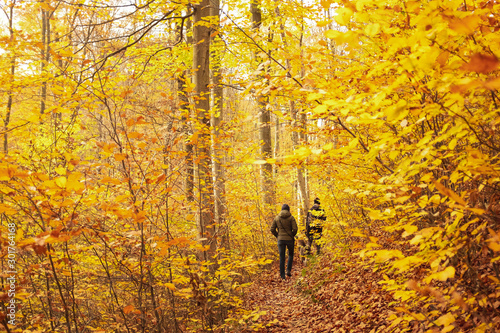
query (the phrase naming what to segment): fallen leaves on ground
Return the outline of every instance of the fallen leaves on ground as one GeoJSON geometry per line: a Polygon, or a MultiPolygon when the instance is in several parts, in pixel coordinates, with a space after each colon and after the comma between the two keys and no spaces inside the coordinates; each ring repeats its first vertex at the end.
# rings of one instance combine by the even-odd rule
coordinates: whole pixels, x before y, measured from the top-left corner
{"type": "Polygon", "coordinates": [[[244,332],[364,332],[389,332],[390,322],[386,319],[396,311],[389,304],[393,299],[391,295],[384,291],[378,283],[380,275],[362,266],[331,255],[322,255],[315,262],[311,262],[307,267],[298,264],[296,259],[292,277],[283,283],[279,277],[279,268],[276,262],[267,270],[262,273],[246,293],[245,300],[245,309],[250,310],[267,312],[253,321],[253,329],[248,329],[244,332]]]}

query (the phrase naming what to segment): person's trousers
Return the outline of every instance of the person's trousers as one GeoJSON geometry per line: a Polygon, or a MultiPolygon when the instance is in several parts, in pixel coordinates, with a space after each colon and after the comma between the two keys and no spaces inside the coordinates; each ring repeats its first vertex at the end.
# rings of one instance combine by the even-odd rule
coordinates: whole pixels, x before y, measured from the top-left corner
{"type": "Polygon", "coordinates": [[[292,240],[279,240],[278,243],[278,247],[280,259],[280,275],[282,279],[286,279],[285,272],[285,264],[286,250],[288,247],[288,256],[287,271],[286,269],[287,275],[291,275],[292,265],[293,265],[294,247],[294,241],[292,240]]]}

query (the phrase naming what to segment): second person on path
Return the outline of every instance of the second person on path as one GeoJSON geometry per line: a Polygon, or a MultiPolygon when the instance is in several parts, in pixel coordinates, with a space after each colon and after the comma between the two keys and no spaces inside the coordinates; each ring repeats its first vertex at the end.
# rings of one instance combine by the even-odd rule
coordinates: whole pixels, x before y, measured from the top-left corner
{"type": "Polygon", "coordinates": [[[272,224],[271,229],[272,234],[277,238],[280,261],[280,273],[281,279],[285,279],[285,264],[286,250],[288,247],[288,261],[286,269],[286,275],[290,277],[292,269],[294,252],[294,242],[298,229],[296,221],[290,212],[290,208],[287,204],[283,204],[281,212],[275,218],[272,224]]]}

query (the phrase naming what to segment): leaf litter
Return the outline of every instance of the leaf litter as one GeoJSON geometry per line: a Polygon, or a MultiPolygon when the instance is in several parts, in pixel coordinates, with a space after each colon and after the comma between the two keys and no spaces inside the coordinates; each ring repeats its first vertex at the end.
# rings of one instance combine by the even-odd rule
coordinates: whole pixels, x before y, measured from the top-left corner
{"type": "Polygon", "coordinates": [[[349,332],[394,332],[395,327],[391,327],[391,322],[387,319],[397,311],[389,304],[395,300],[388,292],[384,291],[378,281],[382,280],[381,274],[354,262],[345,261],[348,256],[338,257],[326,254],[312,260],[307,266],[301,265],[297,259],[291,277],[283,282],[279,276],[279,265],[276,261],[256,279],[251,287],[246,291],[244,307],[246,310],[257,311],[264,314],[256,317],[252,323],[247,323],[242,332],[349,332]]]}

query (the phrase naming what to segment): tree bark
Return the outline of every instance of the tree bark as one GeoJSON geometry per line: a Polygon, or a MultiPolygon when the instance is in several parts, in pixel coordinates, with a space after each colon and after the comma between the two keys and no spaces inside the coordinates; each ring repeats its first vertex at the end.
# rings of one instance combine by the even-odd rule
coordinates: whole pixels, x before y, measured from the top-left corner
{"type": "MultiPolygon", "coordinates": [[[[257,98],[259,121],[259,138],[261,146],[260,153],[261,159],[265,160],[273,157],[271,127],[271,113],[267,107],[267,96],[258,93],[257,98]]],[[[274,186],[272,165],[269,163],[261,164],[261,186],[264,204],[267,212],[275,202],[275,191],[274,186]]],[[[260,30],[262,15],[258,0],[252,0],[250,4],[250,10],[252,17],[252,28],[256,33],[260,30]]],[[[261,61],[258,60],[257,51],[255,55],[260,68],[261,61]]]]}
{"type": "Polygon", "coordinates": [[[46,68],[50,59],[50,19],[51,13],[42,8],[41,12],[42,14],[42,48],[41,57],[42,55],[41,67],[42,83],[41,92],[40,113],[45,114],[47,95],[47,80],[44,76],[45,76],[46,68]]]}
{"type": "MultiPolygon", "coordinates": [[[[292,140],[293,148],[296,149],[301,145],[305,145],[307,142],[306,126],[307,122],[307,117],[303,112],[299,112],[294,100],[290,99],[289,104],[290,113],[292,116],[293,123],[295,127],[292,132],[292,140]]],[[[297,191],[298,200],[300,204],[298,218],[300,223],[301,221],[306,215],[310,205],[306,173],[307,169],[302,165],[296,168],[297,180],[297,191]]],[[[288,44],[286,37],[284,24],[282,22],[280,26],[282,41],[286,48],[288,44]]],[[[292,71],[290,59],[286,59],[286,65],[289,75],[292,71]]],[[[278,5],[275,8],[275,13],[277,17],[281,17],[278,5]]],[[[301,31],[300,46],[300,50],[302,50],[302,37],[303,33],[301,31]]],[[[301,77],[304,77],[304,69],[302,65],[301,70],[301,77]]]]}
{"type": "Polygon", "coordinates": [[[9,126],[12,109],[13,101],[13,90],[15,70],[15,53],[13,44],[14,42],[13,17],[14,11],[15,1],[13,1],[10,6],[9,11],[9,15],[8,19],[9,23],[9,39],[11,51],[12,52],[11,56],[10,79],[10,85],[8,91],[8,97],[6,114],[4,120],[4,144],[3,146],[5,155],[8,153],[8,126],[9,126]]]}
{"type": "Polygon", "coordinates": [[[184,190],[185,190],[186,200],[190,202],[194,201],[194,171],[193,158],[194,148],[191,141],[192,135],[190,111],[189,99],[186,84],[186,80],[190,72],[186,70],[182,72],[180,76],[177,79],[179,102],[179,107],[181,114],[181,119],[183,126],[184,138],[183,148],[185,155],[184,159],[185,163],[184,190]]]}
{"type": "Polygon", "coordinates": [[[215,19],[215,23],[213,27],[211,47],[212,51],[212,119],[212,155],[214,186],[214,198],[215,220],[218,232],[221,238],[220,242],[222,247],[229,248],[228,235],[228,231],[225,225],[226,204],[225,195],[224,169],[222,165],[223,156],[223,151],[221,148],[221,138],[220,138],[223,115],[223,99],[224,99],[222,82],[221,55],[221,50],[224,45],[215,33],[220,29],[220,0],[212,0],[211,15],[215,19]]]}
{"type": "Polygon", "coordinates": [[[212,261],[216,251],[214,220],[214,208],[213,191],[211,169],[211,160],[210,105],[210,90],[209,86],[210,76],[209,60],[210,56],[210,28],[207,26],[206,21],[210,15],[211,0],[202,0],[195,8],[193,31],[193,44],[194,48],[193,59],[193,64],[195,92],[194,98],[198,125],[196,144],[197,157],[196,161],[198,174],[199,194],[199,211],[197,220],[199,235],[203,245],[209,245],[208,251],[201,251],[202,259],[212,261]]]}
{"type": "MultiPolygon", "coordinates": [[[[191,74],[189,70],[184,70],[177,79],[178,87],[181,118],[183,125],[183,131],[185,138],[183,146],[183,149],[185,153],[185,165],[184,188],[186,196],[186,200],[190,202],[194,201],[194,182],[195,172],[193,155],[194,157],[194,146],[191,140],[192,140],[193,131],[191,121],[191,108],[189,98],[189,92],[187,88],[187,79],[191,74]]],[[[193,37],[188,33],[192,28],[192,23],[191,18],[187,18],[186,32],[179,31],[179,35],[183,35],[186,36],[186,41],[187,45],[193,45],[193,37]]]]}

